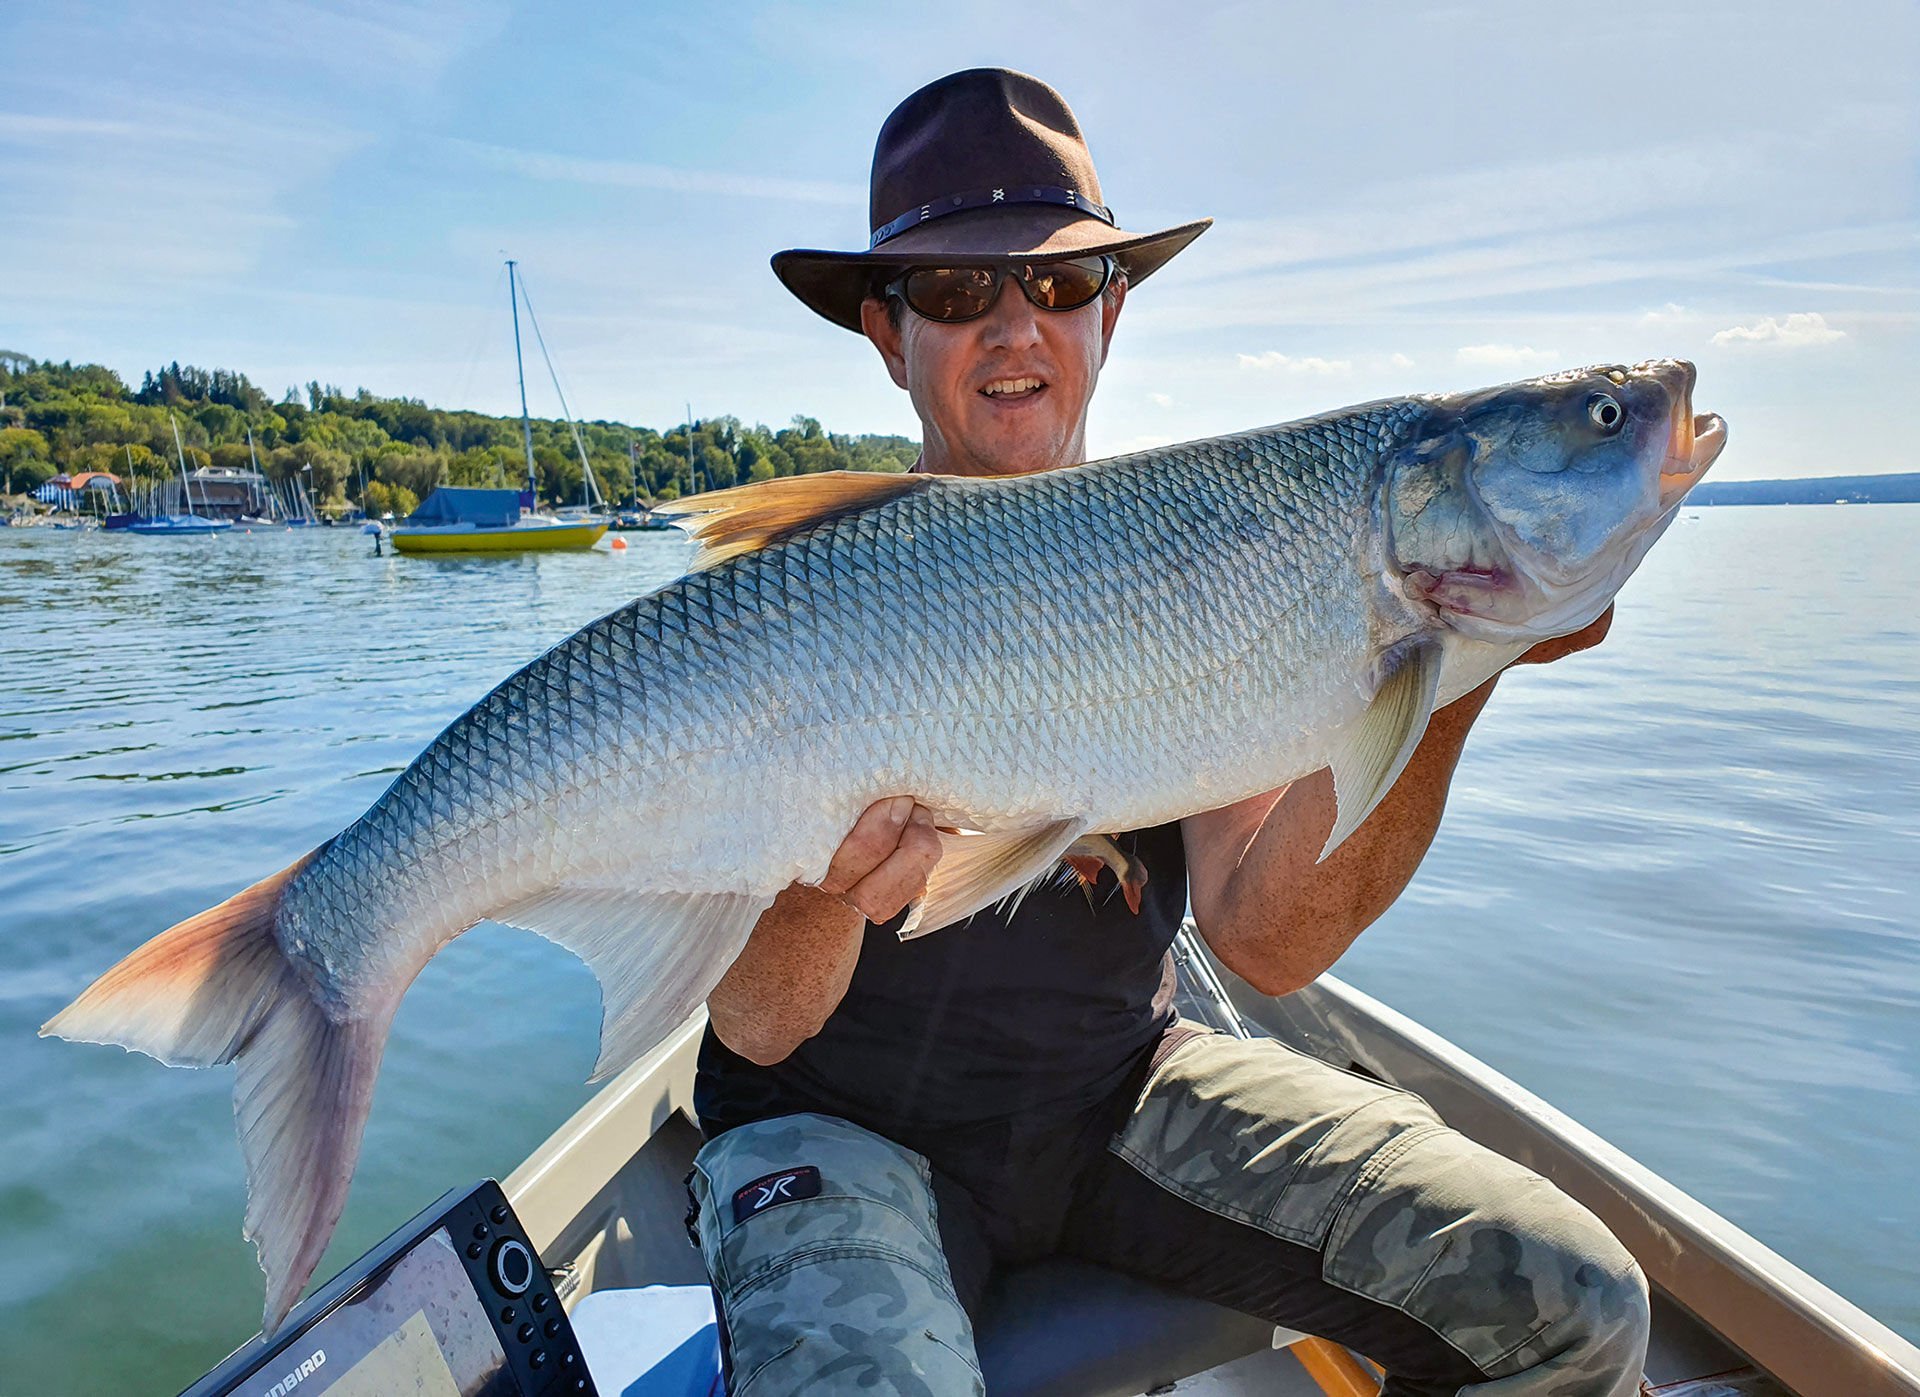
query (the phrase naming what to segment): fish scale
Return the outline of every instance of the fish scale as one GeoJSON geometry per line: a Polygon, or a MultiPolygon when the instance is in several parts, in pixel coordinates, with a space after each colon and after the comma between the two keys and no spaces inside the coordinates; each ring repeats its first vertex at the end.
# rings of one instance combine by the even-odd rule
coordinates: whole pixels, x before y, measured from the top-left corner
{"type": "Polygon", "coordinates": [[[1017,478],[795,477],[680,503],[703,547],[691,574],[594,622],[509,677],[437,736],[365,814],[301,862],[162,934],[108,972],[45,1031],[129,1046],[177,1064],[237,1061],[236,1108],[250,1183],[246,1226],[268,1278],[266,1328],[284,1316],[319,1258],[346,1196],[391,1015],[409,983],[439,947],[484,917],[540,932],[579,954],[597,973],[604,1001],[599,1076],[634,1060],[701,1004],[780,889],[819,878],[859,813],[878,799],[909,794],[951,831],[906,935],[959,920],[1051,870],[1078,837],[1144,827],[1224,806],[1330,765],[1340,812],[1328,848],[1345,838],[1398,777],[1433,708],[1477,685],[1542,634],[1532,618],[1551,613],[1561,634],[1595,616],[1672,514],[1663,472],[1712,460],[1687,412],[1692,367],[1668,362],[1610,374],[1589,370],[1461,397],[1396,399],[1286,425],[1017,478]],[[1553,581],[1552,539],[1604,560],[1585,591],[1553,581]],[[1619,394],[1625,405],[1608,440],[1579,426],[1592,393],[1619,394]]]}

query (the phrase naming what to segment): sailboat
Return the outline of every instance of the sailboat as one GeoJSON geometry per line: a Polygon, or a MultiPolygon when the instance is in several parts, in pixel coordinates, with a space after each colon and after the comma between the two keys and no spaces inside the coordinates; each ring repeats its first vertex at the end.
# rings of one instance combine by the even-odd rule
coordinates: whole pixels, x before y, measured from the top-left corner
{"type": "MultiPolygon", "coordinates": [[[[525,490],[437,487],[410,516],[391,527],[393,546],[402,553],[464,553],[591,548],[607,532],[609,519],[594,516],[559,518],[534,512],[537,482],[525,388],[518,313],[520,298],[513,259],[507,262],[522,416],[522,434],[527,473],[525,490]]],[[[562,403],[582,462],[589,507],[598,494],[582,439],[562,396],[562,403]]]]}
{"type": "Polygon", "coordinates": [[[128,524],[126,528],[128,532],[145,535],[196,535],[227,531],[232,528],[232,523],[192,513],[191,486],[176,418],[170,413],[169,418],[175,440],[181,475],[182,496],[187,512],[149,515],[128,524]]]}

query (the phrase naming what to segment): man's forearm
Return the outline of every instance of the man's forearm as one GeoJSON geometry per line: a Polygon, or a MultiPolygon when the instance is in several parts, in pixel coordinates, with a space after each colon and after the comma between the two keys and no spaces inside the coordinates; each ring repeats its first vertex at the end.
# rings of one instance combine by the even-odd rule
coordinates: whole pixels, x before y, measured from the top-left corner
{"type": "Polygon", "coordinates": [[[743,950],[708,998],[707,1005],[714,1032],[730,1049],[763,1066],[778,1062],[820,1029],[846,993],[862,943],[866,918],[840,898],[798,883],[786,889],[760,919],[743,950]]]}
{"type": "Polygon", "coordinates": [[[1324,770],[1290,784],[1273,803],[1228,864],[1215,871],[1195,868],[1194,905],[1199,925],[1210,946],[1230,968],[1264,992],[1284,995],[1309,983],[1338,959],[1355,937],[1391,905],[1410,880],[1433,839],[1468,731],[1492,693],[1491,681],[1433,715],[1418,748],[1392,789],[1368,818],[1324,864],[1315,862],[1334,823],[1336,805],[1331,774],[1324,770]]]}

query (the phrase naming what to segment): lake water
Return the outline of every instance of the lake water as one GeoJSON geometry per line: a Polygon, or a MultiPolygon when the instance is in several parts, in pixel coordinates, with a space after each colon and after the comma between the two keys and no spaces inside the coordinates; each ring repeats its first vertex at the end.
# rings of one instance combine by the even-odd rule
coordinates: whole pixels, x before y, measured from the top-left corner
{"type": "MultiPolygon", "coordinates": [[[[1914,1187],[1920,1135],[1920,616],[1910,594],[1920,506],[1701,509],[1682,518],[1629,585],[1611,638],[1590,655],[1508,676],[1470,742],[1439,839],[1409,893],[1350,952],[1337,971],[1539,1092],[1909,1337],[1920,1341],[1920,1190],[1914,1187]]],[[[226,1071],[176,1071],[118,1050],[35,1039],[34,1029],[119,956],[147,937],[301,855],[363,811],[434,733],[507,672],[590,619],[677,575],[689,551],[678,535],[629,535],[629,550],[460,561],[373,557],[369,538],[344,530],[174,540],[16,529],[0,534],[0,1395],[176,1391],[258,1325],[262,1280],[239,1230],[245,1196],[226,1071]]],[[[322,1277],[452,1185],[507,1172],[583,1101],[594,1055],[598,992],[578,961],[539,938],[483,925],[431,962],[399,1013],[350,1201],[322,1277]]]]}

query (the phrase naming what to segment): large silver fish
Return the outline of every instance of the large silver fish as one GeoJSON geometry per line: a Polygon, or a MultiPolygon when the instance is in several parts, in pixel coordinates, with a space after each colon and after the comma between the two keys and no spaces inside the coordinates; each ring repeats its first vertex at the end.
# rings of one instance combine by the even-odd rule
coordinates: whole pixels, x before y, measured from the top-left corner
{"type": "Polygon", "coordinates": [[[1598,616],[1722,447],[1723,423],[1691,413],[1692,365],[1667,361],[1573,372],[1471,394],[1383,401],[1286,425],[1014,479],[839,474],[783,479],[683,503],[704,548],[684,579],[596,621],[508,679],[445,730],[362,818],[289,868],[158,936],[106,973],[42,1031],[137,1049],[170,1064],[237,1063],[236,1114],[250,1182],[246,1227],[267,1277],[265,1328],[277,1328],[317,1264],[345,1200],[392,1015],[412,979],[442,946],[484,917],[540,932],[580,954],[603,987],[600,1077],[634,1060],[704,1000],[779,889],[823,876],[840,840],[871,801],[911,794],[954,833],[909,930],[947,926],[1049,872],[1076,841],[1216,808],[1331,766],[1340,810],[1328,849],[1349,835],[1393,783],[1437,706],[1469,691],[1538,639],[1574,631],[1598,616]]]}

